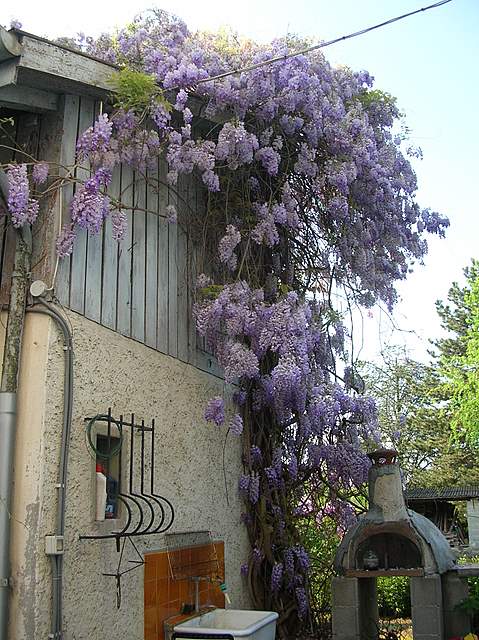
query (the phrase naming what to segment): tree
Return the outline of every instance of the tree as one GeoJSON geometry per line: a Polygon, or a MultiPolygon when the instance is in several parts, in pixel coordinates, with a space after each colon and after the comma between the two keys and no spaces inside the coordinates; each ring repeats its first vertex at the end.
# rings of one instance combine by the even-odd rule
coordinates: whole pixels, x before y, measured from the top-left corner
{"type": "Polygon", "coordinates": [[[399,347],[387,347],[383,354],[382,364],[370,363],[364,364],[361,369],[366,385],[366,390],[377,400],[381,431],[385,444],[397,448],[406,484],[421,484],[424,471],[430,468],[444,446],[444,442],[448,437],[449,427],[439,405],[435,393],[438,383],[437,375],[433,368],[416,361],[409,357],[406,350],[399,347]]]}
{"type": "Polygon", "coordinates": [[[453,338],[441,340],[437,344],[439,351],[438,357],[442,374],[445,378],[445,391],[450,397],[449,407],[451,422],[457,436],[464,433],[470,445],[477,449],[479,442],[479,263],[473,260],[472,267],[465,269],[466,285],[461,289],[455,282],[450,290],[448,298],[454,302],[454,308],[438,305],[443,322],[443,327],[457,334],[453,338]]]}
{"type": "Polygon", "coordinates": [[[405,350],[397,347],[390,347],[385,350],[383,364],[368,363],[362,367],[367,389],[377,400],[381,430],[387,444],[397,448],[405,482],[408,486],[443,487],[479,481],[479,476],[473,452],[459,432],[454,438],[451,429],[451,417],[440,370],[433,365],[421,363],[410,358],[405,350]]]}
{"type": "Polygon", "coordinates": [[[381,429],[389,444],[397,447],[406,482],[410,485],[438,487],[461,485],[479,481],[474,448],[477,444],[479,417],[478,391],[479,335],[479,261],[473,260],[471,266],[464,270],[466,281],[462,287],[455,281],[449,290],[446,302],[437,301],[436,306],[445,336],[432,341],[434,347],[429,364],[420,363],[410,358],[404,349],[390,347],[385,350],[383,364],[368,363],[362,365],[361,371],[365,378],[367,390],[377,399],[381,429]]]}
{"type": "Polygon", "coordinates": [[[441,321],[441,328],[450,335],[431,341],[436,350],[430,353],[437,362],[441,359],[465,355],[467,339],[466,335],[469,328],[470,318],[472,309],[468,295],[474,282],[479,278],[479,260],[473,259],[470,266],[464,268],[465,284],[461,287],[458,282],[453,282],[448,292],[446,303],[440,300],[436,302],[436,309],[441,321]]]}

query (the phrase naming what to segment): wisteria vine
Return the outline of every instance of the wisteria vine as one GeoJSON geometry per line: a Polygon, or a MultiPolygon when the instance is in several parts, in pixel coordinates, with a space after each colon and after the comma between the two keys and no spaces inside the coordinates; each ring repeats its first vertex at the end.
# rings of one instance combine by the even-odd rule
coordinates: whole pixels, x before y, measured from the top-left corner
{"type": "MultiPolygon", "coordinates": [[[[228,70],[290,52],[304,44],[292,37],[263,46],[223,34],[191,33],[179,18],[155,10],[112,36],[105,35],[96,40],[82,37],[73,44],[89,53],[120,65],[117,108],[105,111],[77,142],[77,163],[88,163],[92,174],[77,187],[71,205],[71,219],[56,242],[59,256],[71,253],[77,228],[97,233],[110,215],[114,236],[120,241],[126,228],[125,205],[107,195],[115,165],[126,164],[145,177],[161,156],[167,156],[169,188],[176,190],[180,176],[195,175],[205,189],[205,208],[182,221],[200,237],[208,237],[202,271],[197,280],[196,326],[220,364],[231,390],[229,398],[213,397],[207,405],[204,418],[242,438],[244,471],[237,484],[245,506],[242,518],[248,530],[252,553],[241,568],[256,607],[279,610],[281,636],[290,637],[310,620],[309,579],[312,563],[302,539],[299,522],[319,523],[323,517],[334,517],[344,530],[355,514],[345,498],[366,479],[369,462],[363,444],[379,440],[375,403],[358,392],[354,372],[346,363],[342,377],[335,375],[336,360],[346,360],[346,330],[332,303],[332,292],[342,289],[353,302],[368,307],[379,301],[392,308],[396,299],[395,282],[406,277],[412,263],[421,259],[427,250],[425,232],[443,235],[449,221],[415,202],[416,178],[394,127],[400,116],[394,99],[373,87],[373,78],[367,73],[332,67],[318,51],[196,86],[198,82],[228,70]]],[[[31,184],[40,185],[47,180],[48,164],[38,163],[30,170],[26,164],[10,165],[8,207],[14,227],[33,223],[38,213],[38,202],[31,194],[31,184]]],[[[177,210],[171,204],[165,213],[173,224],[177,218],[177,210]]]]}

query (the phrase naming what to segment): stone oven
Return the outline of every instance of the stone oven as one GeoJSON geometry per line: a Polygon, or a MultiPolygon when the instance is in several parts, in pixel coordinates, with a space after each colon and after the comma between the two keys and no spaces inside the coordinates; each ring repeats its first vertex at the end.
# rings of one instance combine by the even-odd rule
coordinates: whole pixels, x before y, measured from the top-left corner
{"type": "Polygon", "coordinates": [[[372,464],[369,474],[369,510],[347,532],[336,554],[335,567],[338,576],[333,579],[333,639],[338,640],[377,639],[379,626],[376,587],[376,579],[380,576],[410,576],[413,631],[415,640],[434,640],[461,634],[470,630],[467,618],[454,607],[467,595],[467,588],[458,576],[454,553],[440,530],[427,518],[406,508],[403,493],[399,466],[396,462],[397,452],[390,450],[382,450],[370,454],[372,464]],[[448,635],[444,636],[445,628],[448,635]]]}

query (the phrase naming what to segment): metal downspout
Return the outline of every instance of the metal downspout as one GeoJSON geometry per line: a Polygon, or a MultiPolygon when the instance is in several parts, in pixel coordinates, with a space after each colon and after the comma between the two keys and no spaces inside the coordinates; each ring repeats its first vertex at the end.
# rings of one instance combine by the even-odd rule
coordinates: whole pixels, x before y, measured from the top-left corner
{"type": "Polygon", "coordinates": [[[8,605],[10,593],[10,537],[13,465],[15,442],[16,412],[16,393],[6,392],[0,392],[0,399],[0,532],[0,640],[6,640],[8,623],[8,605]]]}

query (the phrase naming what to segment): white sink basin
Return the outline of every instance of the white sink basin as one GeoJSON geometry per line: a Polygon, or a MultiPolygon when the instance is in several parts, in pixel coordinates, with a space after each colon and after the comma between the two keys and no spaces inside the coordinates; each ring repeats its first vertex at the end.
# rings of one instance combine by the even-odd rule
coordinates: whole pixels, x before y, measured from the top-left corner
{"type": "Polygon", "coordinates": [[[229,634],[236,640],[237,638],[255,640],[274,640],[275,636],[276,622],[278,616],[277,612],[225,609],[215,609],[179,624],[174,627],[177,640],[182,640],[181,632],[194,634],[198,637],[213,637],[223,634],[229,634]]]}

